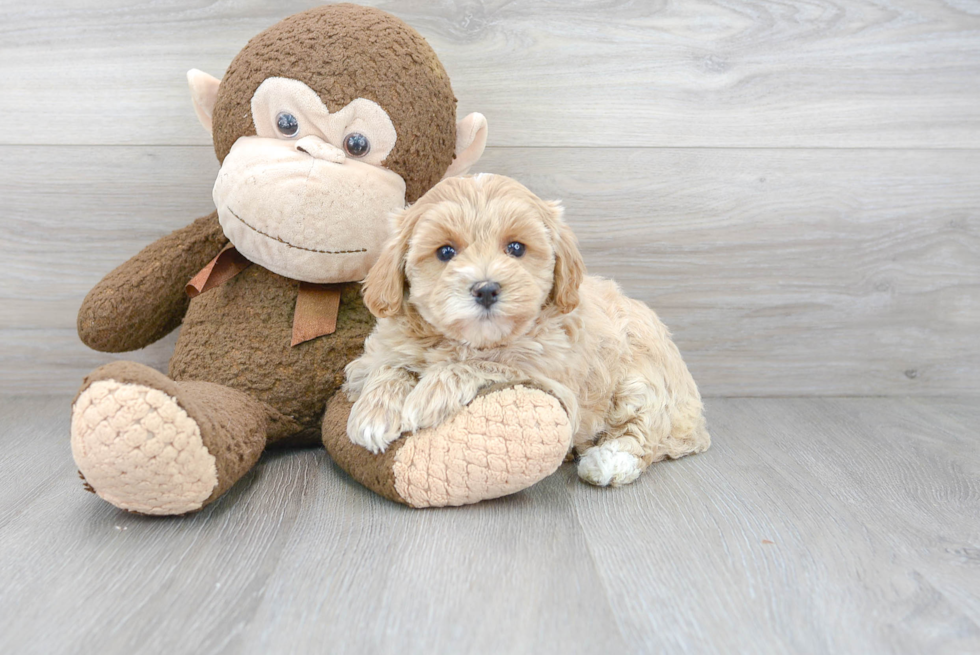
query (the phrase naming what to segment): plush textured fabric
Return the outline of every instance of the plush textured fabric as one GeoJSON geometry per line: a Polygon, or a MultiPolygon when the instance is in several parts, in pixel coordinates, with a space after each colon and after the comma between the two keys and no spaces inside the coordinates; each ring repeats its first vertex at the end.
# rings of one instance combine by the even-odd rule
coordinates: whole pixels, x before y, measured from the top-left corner
{"type": "Polygon", "coordinates": [[[439,426],[397,440],[383,453],[376,455],[351,443],[346,434],[346,425],[351,403],[340,393],[331,401],[323,420],[324,444],[332,458],[362,484],[382,496],[417,508],[465,505],[510,494],[529,487],[552,473],[560,466],[569,450],[571,430],[567,415],[557,399],[538,389],[519,386],[498,388],[479,396],[464,411],[439,426]]]}
{"type": "Polygon", "coordinates": [[[215,104],[220,81],[204,72],[197,69],[192,69],[187,72],[187,79],[192,95],[192,100],[195,112],[202,125],[210,134],[212,130],[212,119],[211,110],[215,104]]]}
{"type": "Polygon", "coordinates": [[[316,92],[300,81],[288,78],[269,78],[261,83],[251,101],[253,123],[258,136],[276,139],[282,138],[277,126],[277,116],[280,111],[288,111],[298,120],[297,133],[293,138],[297,147],[318,158],[342,164],[348,156],[336,145],[342,143],[348,128],[356,122],[358,130],[370,135],[370,150],[355,160],[377,166],[384,162],[396,143],[397,131],[386,111],[378,104],[365,98],[358,98],[337,111],[331,112],[316,92]]]}
{"type": "Polygon", "coordinates": [[[73,456],[84,478],[100,497],[121,508],[147,514],[181,514],[199,509],[219,482],[215,459],[203,444],[199,427],[173,398],[154,388],[110,380],[98,380],[81,393],[74,409],[71,430],[73,456]]]}
{"type": "Polygon", "coordinates": [[[167,335],[179,326],[190,302],[184,291],[185,283],[221,251],[227,242],[215,212],[156,241],[110,273],[91,290],[82,303],[77,320],[78,333],[82,341],[91,348],[104,352],[127,352],[145,347],[167,335]]]}
{"type": "Polygon", "coordinates": [[[480,113],[471,113],[462,119],[457,125],[457,148],[455,158],[449,168],[445,173],[444,178],[465,175],[471,167],[482,155],[487,140],[488,126],[487,119],[480,113]]]}
{"type": "Polygon", "coordinates": [[[293,419],[303,428],[319,429],[326,402],[342,384],[344,366],[359,355],[375,321],[360,299],[358,284],[346,285],[342,294],[336,332],[291,347],[294,313],[300,283],[275,274],[257,265],[252,265],[224,284],[194,298],[185,316],[181,334],[170,362],[170,375],[175,380],[208,381],[246,392],[293,419]]]}
{"type": "Polygon", "coordinates": [[[407,440],[401,439],[396,441],[383,453],[376,455],[362,447],[351,442],[346,430],[351,404],[343,393],[338,393],[330,401],[325,412],[322,425],[322,435],[324,446],[333,461],[358,482],[372,491],[388,499],[404,504],[409,504],[396,490],[393,468],[396,454],[407,440]]]}
{"type": "MultiPolygon", "coordinates": [[[[252,467],[268,442],[300,431],[299,424],[245,393],[206,382],[177,382],[150,368],[137,363],[120,361],[100,367],[87,376],[73,404],[73,448],[77,423],[97,424],[104,421],[111,429],[98,436],[108,447],[100,459],[94,454],[82,460],[75,458],[87,480],[104,498],[105,487],[89,476],[92,470],[113,470],[130,475],[138,471],[143,480],[142,487],[128,488],[124,485],[112,485],[112,491],[117,497],[114,504],[135,511],[157,514],[178,513],[198,509],[218,497],[252,467]],[[110,389],[116,396],[148,395],[139,390],[149,388],[174,401],[196,427],[204,452],[195,451],[190,443],[181,449],[200,461],[212,458],[216,473],[216,483],[198,507],[189,508],[178,503],[180,493],[173,488],[182,486],[185,470],[173,469],[166,460],[146,456],[145,428],[154,420],[152,416],[134,416],[135,406],[109,402],[92,409],[93,399],[87,392],[95,383],[112,383],[99,390],[110,389]],[[160,504],[155,508],[145,506],[155,498],[160,504]],[[84,418],[94,410],[98,409],[98,416],[84,418]]],[[[187,421],[182,419],[181,426],[188,433],[187,421]]],[[[195,488],[192,498],[197,498],[195,488]]]]}
{"type": "Polygon", "coordinates": [[[375,102],[387,111],[400,137],[384,163],[406,181],[406,201],[413,202],[440,179],[453,160],[456,141],[456,100],[442,63],[420,34],[400,20],[380,10],[349,4],[338,4],[314,8],[285,19],[253,38],[232,62],[222,80],[213,114],[213,133],[216,156],[222,162],[239,136],[256,134],[251,115],[251,98],[262,82],[272,76],[299,80],[318,92],[330,111],[337,111],[360,96],[375,102]],[[390,55],[379,59],[375,54],[379,50],[390,55]],[[337,58],[338,51],[347,55],[337,58]]]}
{"type": "MultiPolygon", "coordinates": [[[[393,171],[349,158],[342,165],[315,159],[298,149],[302,142],[253,137],[239,140],[225,159],[212,193],[224,233],[242,254],[250,260],[286,277],[314,283],[335,283],[361,280],[365,277],[388,235],[388,215],[404,208],[406,187],[401,177],[393,171]]],[[[314,136],[307,136],[328,151],[342,152],[314,136]]]]}
{"type": "Polygon", "coordinates": [[[526,488],[553,473],[561,464],[570,447],[571,432],[567,415],[555,398],[541,391],[519,386],[476,398],[465,411],[434,428],[419,433],[395,454],[394,475],[396,491],[414,507],[458,506],[504,496],[526,488]]]}

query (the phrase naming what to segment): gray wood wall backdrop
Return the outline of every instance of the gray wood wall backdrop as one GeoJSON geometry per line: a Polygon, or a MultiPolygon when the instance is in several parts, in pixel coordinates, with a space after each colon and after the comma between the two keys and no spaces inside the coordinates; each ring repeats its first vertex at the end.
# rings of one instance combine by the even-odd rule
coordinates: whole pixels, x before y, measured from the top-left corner
{"type": "MultiPolygon", "coordinates": [[[[490,146],[480,169],[517,176],[542,196],[563,199],[592,272],[617,277],[629,293],[651,304],[668,323],[706,395],[805,395],[976,394],[980,386],[980,4],[973,0],[651,1],[552,1],[534,2],[371,2],[406,19],[430,41],[452,76],[461,114],[481,110],[491,122],[490,146]]],[[[2,1],[0,18],[0,391],[18,393],[71,392],[85,373],[110,357],[86,350],[74,332],[75,312],[85,293],[102,275],[153,239],[211,210],[210,189],[217,166],[207,137],[194,118],[183,74],[194,66],[219,76],[248,38],[311,2],[80,0],[2,1]]],[[[174,336],[132,357],[164,368],[174,336]]]]}

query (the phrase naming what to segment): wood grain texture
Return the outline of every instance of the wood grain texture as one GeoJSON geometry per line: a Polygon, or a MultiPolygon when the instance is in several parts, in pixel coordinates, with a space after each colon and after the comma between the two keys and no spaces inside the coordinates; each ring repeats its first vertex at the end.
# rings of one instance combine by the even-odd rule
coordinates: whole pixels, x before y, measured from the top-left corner
{"type": "MultiPolygon", "coordinates": [[[[980,138],[980,9],[970,0],[819,0],[802,4],[758,1],[636,2],[631,1],[439,2],[368,2],[403,17],[430,41],[451,74],[462,112],[481,111],[489,117],[493,146],[582,146],[979,147],[980,138]]],[[[287,15],[319,3],[306,0],[274,3],[181,1],[162,3],[45,1],[0,6],[0,117],[0,144],[206,144],[207,137],[195,120],[184,81],[185,71],[197,67],[219,76],[249,38],[287,15]]]]}
{"type": "MultiPolygon", "coordinates": [[[[479,168],[518,177],[544,198],[562,198],[591,272],[616,278],[630,295],[651,304],[671,328],[702,389],[710,395],[857,395],[978,393],[980,377],[980,151],[781,150],[735,149],[534,149],[491,148],[479,168]]],[[[73,391],[83,375],[109,357],[88,351],[75,336],[75,313],[86,292],[107,272],[154,239],[211,210],[210,186],[217,167],[209,148],[66,147],[0,147],[9,166],[0,175],[0,193],[5,199],[0,286],[0,390],[26,392],[73,391]],[[52,182],[44,194],[31,192],[41,176],[52,182]]],[[[173,337],[136,357],[164,369],[173,337]]]]}
{"type": "Polygon", "coordinates": [[[587,489],[574,498],[577,510],[625,638],[652,651],[798,653],[975,652],[980,639],[977,593],[980,589],[980,569],[972,559],[980,534],[976,518],[980,481],[976,429],[936,425],[935,414],[976,421],[977,405],[946,402],[848,399],[714,399],[709,402],[715,466],[696,460],[658,470],[657,488],[632,487],[625,490],[626,499],[612,513],[601,490],[587,489]],[[620,563],[645,561],[657,552],[657,574],[650,584],[637,586],[635,570],[620,563]],[[608,529],[608,525],[629,526],[632,539],[608,529]]]}
{"type": "Polygon", "coordinates": [[[0,399],[0,425],[5,446],[0,461],[0,652],[125,654],[133,652],[530,653],[662,652],[669,653],[965,653],[980,650],[980,451],[977,434],[980,412],[975,401],[945,399],[707,399],[714,446],[702,455],[655,466],[631,487],[601,490],[579,483],[571,466],[517,496],[459,509],[417,511],[387,502],[351,482],[319,449],[267,453],[255,471],[216,504],[185,518],[150,518],[126,514],[81,490],[68,445],[68,396],[0,399]]]}

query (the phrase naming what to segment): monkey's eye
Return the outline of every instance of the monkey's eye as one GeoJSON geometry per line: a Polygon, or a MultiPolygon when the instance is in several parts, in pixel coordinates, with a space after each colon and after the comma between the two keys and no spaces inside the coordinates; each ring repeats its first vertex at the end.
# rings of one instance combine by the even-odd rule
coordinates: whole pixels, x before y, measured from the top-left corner
{"type": "Polygon", "coordinates": [[[510,242],[506,247],[506,252],[510,255],[517,258],[522,257],[525,253],[526,249],[525,245],[519,242],[510,242]]]}
{"type": "Polygon", "coordinates": [[[298,122],[294,115],[284,112],[282,112],[277,115],[277,127],[281,134],[287,137],[291,137],[296,136],[299,130],[298,122]]]}
{"type": "Polygon", "coordinates": [[[453,258],[457,253],[454,247],[446,245],[439,248],[436,252],[436,256],[440,261],[447,262],[453,258]]]}
{"type": "Polygon", "coordinates": [[[370,144],[367,138],[362,134],[356,132],[347,135],[344,140],[344,148],[348,155],[359,158],[364,156],[370,151],[370,144]]]}

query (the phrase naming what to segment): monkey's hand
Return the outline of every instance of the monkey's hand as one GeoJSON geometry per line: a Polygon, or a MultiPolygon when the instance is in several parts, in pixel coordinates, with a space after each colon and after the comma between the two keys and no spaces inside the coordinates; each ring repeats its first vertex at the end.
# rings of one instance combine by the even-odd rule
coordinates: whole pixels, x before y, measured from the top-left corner
{"type": "Polygon", "coordinates": [[[124,352],[140,349],[162,338],[181,324],[190,301],[185,292],[185,284],[220,252],[227,241],[215,212],[156,241],[111,272],[89,292],[82,304],[77,319],[77,328],[81,340],[93,349],[105,352],[124,352]]]}
{"type": "Polygon", "coordinates": [[[481,389],[496,383],[516,382],[526,377],[519,371],[506,366],[490,362],[473,362],[459,363],[453,362],[433,366],[426,370],[415,387],[404,402],[401,427],[403,432],[414,432],[421,429],[433,427],[440,424],[460,411],[473,400],[481,389]]]}
{"type": "Polygon", "coordinates": [[[370,375],[356,394],[348,391],[349,395],[358,397],[352,407],[348,418],[347,429],[348,436],[352,442],[363,447],[376,454],[384,451],[390,443],[399,437],[401,433],[402,413],[403,405],[416,383],[413,375],[404,369],[386,366],[382,366],[370,375]]]}

